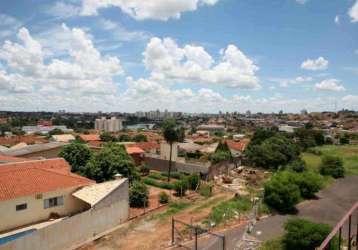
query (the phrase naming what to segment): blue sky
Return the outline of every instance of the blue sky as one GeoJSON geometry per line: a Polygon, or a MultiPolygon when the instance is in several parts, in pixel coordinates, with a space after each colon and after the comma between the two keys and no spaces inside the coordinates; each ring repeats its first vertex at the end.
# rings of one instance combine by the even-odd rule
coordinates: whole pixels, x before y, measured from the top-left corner
{"type": "Polygon", "coordinates": [[[358,88],[356,80],[358,75],[358,2],[354,0],[269,0],[155,0],[149,1],[105,0],[101,1],[85,0],[62,0],[56,1],[38,0],[14,1],[0,1],[0,109],[15,110],[52,110],[65,109],[69,111],[122,111],[131,112],[139,110],[165,109],[188,112],[246,111],[275,112],[282,110],[289,112],[298,112],[303,108],[313,111],[333,110],[337,108],[358,109],[358,88]]]}

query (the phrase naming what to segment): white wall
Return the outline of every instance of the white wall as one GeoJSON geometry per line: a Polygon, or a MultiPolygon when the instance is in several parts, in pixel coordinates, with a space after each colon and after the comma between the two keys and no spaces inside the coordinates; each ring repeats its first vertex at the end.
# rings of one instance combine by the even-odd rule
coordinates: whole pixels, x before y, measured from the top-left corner
{"type": "Polygon", "coordinates": [[[1,219],[0,228],[0,232],[22,226],[42,221],[48,220],[51,213],[56,213],[62,216],[70,215],[89,208],[86,203],[72,196],[72,193],[79,188],[69,188],[67,189],[45,193],[43,193],[41,199],[36,199],[36,195],[26,196],[11,200],[5,201],[0,202],[1,219]],[[63,205],[45,209],[44,206],[44,200],[50,198],[57,197],[59,196],[63,196],[64,201],[63,205]],[[16,211],[16,205],[22,204],[27,203],[27,209],[18,211],[16,211]]]}
{"type": "Polygon", "coordinates": [[[103,206],[99,206],[68,218],[48,226],[16,240],[0,246],[0,250],[61,250],[70,248],[72,246],[78,245],[85,242],[93,237],[110,229],[127,220],[129,216],[128,187],[128,180],[119,187],[120,190],[113,192],[114,196],[118,197],[119,193],[124,194],[115,202],[109,204],[107,198],[103,206]]]}

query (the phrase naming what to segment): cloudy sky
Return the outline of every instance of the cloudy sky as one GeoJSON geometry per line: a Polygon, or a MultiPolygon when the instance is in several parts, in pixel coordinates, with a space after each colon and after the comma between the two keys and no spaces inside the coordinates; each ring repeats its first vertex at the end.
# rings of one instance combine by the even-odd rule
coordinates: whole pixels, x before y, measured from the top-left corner
{"type": "Polygon", "coordinates": [[[358,0],[149,0],[13,0],[0,2],[0,110],[25,110],[110,111],[132,112],[139,110],[167,109],[173,111],[195,112],[244,111],[277,112],[282,109],[287,112],[298,112],[304,108],[310,111],[319,111],[346,108],[358,110],[358,0]]]}

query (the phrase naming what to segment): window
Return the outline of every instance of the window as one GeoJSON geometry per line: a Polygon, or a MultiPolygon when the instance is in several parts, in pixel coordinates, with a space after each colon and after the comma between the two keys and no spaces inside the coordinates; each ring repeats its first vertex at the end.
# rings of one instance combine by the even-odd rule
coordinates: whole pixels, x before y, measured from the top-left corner
{"type": "Polygon", "coordinates": [[[27,209],[27,203],[23,203],[23,204],[16,205],[16,211],[19,211],[27,209]]]}
{"type": "Polygon", "coordinates": [[[62,206],[64,202],[63,201],[63,196],[58,196],[60,197],[55,197],[47,199],[44,200],[44,207],[45,209],[58,206],[62,206]]]}

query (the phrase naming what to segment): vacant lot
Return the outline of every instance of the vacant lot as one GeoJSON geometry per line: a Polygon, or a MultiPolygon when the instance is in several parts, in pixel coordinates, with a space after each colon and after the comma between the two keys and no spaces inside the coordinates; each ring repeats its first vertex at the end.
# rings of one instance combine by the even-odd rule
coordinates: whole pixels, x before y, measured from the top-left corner
{"type": "Polygon", "coordinates": [[[340,146],[334,145],[326,145],[324,146],[313,148],[321,153],[321,155],[310,153],[302,153],[302,157],[306,162],[309,168],[318,171],[321,163],[321,157],[325,155],[339,156],[343,159],[344,165],[345,170],[347,175],[358,175],[358,145],[344,145],[340,146]]]}

